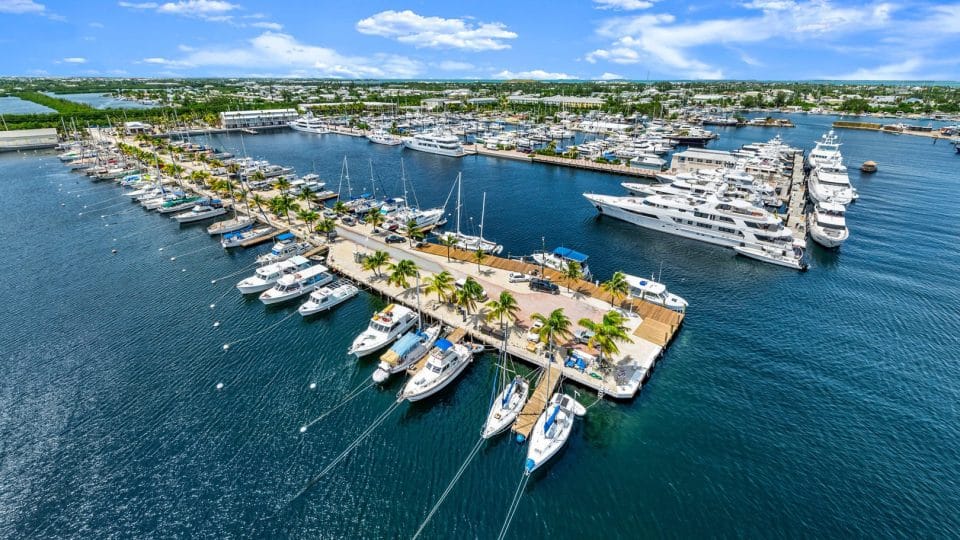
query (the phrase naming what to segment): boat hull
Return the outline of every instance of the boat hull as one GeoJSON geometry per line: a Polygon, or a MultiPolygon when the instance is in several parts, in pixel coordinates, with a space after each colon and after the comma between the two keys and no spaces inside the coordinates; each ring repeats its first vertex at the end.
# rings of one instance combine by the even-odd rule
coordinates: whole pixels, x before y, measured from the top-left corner
{"type": "Polygon", "coordinates": [[[405,399],[411,402],[419,401],[430,397],[438,393],[451,384],[466,368],[472,361],[472,355],[465,358],[445,377],[439,380],[433,385],[419,392],[411,394],[404,392],[405,399]]]}

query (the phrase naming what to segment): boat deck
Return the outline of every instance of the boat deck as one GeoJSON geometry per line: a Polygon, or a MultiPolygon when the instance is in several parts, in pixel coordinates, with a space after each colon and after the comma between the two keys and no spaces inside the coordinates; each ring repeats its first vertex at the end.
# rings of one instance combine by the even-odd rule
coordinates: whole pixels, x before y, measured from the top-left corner
{"type": "Polygon", "coordinates": [[[807,222],[806,218],[807,208],[807,184],[806,177],[804,173],[803,162],[804,157],[802,152],[798,152],[794,158],[794,164],[789,191],[787,217],[786,225],[792,229],[795,238],[799,240],[805,240],[807,231],[807,222]]]}
{"type": "Polygon", "coordinates": [[[240,247],[246,248],[264,243],[273,240],[275,237],[288,231],[285,227],[284,229],[275,230],[275,231],[267,235],[249,239],[241,243],[240,247]]]}
{"type": "MultiPolygon", "coordinates": [[[[463,328],[458,327],[449,334],[443,338],[453,343],[457,343],[461,341],[467,333],[463,328]]],[[[408,375],[415,375],[427,362],[430,351],[428,351],[407,370],[408,375]]]]}
{"type": "Polygon", "coordinates": [[[513,432],[524,437],[528,438],[539,416],[546,406],[548,401],[555,391],[561,376],[561,371],[551,364],[542,373],[530,397],[519,414],[512,427],[513,432]]]}

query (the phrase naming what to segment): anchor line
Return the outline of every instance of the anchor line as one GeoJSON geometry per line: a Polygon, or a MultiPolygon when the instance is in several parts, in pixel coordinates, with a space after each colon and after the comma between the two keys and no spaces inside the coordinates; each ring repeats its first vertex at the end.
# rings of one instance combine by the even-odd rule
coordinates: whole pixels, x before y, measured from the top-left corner
{"type": "Polygon", "coordinates": [[[529,474],[525,473],[521,479],[514,494],[513,498],[506,517],[498,536],[498,540],[502,540],[504,539],[516,512],[523,494],[523,490],[529,480],[529,474]]]}
{"type": "Polygon", "coordinates": [[[320,416],[301,427],[301,432],[304,432],[315,424],[351,401],[375,384],[374,382],[363,382],[351,391],[347,395],[342,401],[320,415],[320,416]]]}
{"type": "Polygon", "coordinates": [[[259,335],[272,330],[293,316],[299,313],[295,310],[294,310],[284,318],[269,326],[260,330],[259,331],[244,338],[228,343],[228,345],[235,345],[249,340],[259,335]]]}
{"type": "Polygon", "coordinates": [[[484,439],[480,438],[470,452],[458,471],[454,476],[415,533],[412,538],[413,540],[417,539],[428,524],[454,487],[460,479],[469,465],[478,453],[482,446],[484,439]]]}

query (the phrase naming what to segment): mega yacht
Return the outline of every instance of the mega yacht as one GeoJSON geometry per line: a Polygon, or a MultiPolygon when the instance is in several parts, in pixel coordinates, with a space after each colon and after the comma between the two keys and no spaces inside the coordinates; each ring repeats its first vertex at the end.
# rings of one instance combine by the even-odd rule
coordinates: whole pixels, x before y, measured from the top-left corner
{"type": "Polygon", "coordinates": [[[845,207],[841,204],[826,202],[816,203],[814,210],[809,216],[809,229],[812,240],[827,248],[835,248],[840,246],[850,235],[845,223],[845,207]]]}
{"type": "Polygon", "coordinates": [[[530,435],[525,468],[525,473],[530,474],[549,460],[565,445],[572,430],[575,416],[582,416],[586,412],[584,407],[573,398],[563,393],[555,393],[546,407],[538,418],[530,435]]]}
{"type": "Polygon", "coordinates": [[[356,285],[347,280],[340,280],[313,291],[307,301],[298,308],[298,312],[304,317],[331,309],[334,307],[358,294],[359,290],[356,285]]]}
{"type": "Polygon", "coordinates": [[[782,221],[774,215],[743,200],[720,198],[714,196],[702,197],[667,195],[652,195],[645,198],[623,197],[594,194],[584,194],[585,198],[593,204],[600,214],[610,216],[645,228],[731,248],[747,248],[743,254],[749,256],[759,250],[765,253],[780,252],[784,261],[791,260],[797,268],[803,267],[803,248],[794,242],[792,231],[783,225],[782,221]]]}
{"type": "Polygon", "coordinates": [[[530,258],[534,264],[541,265],[562,272],[567,270],[569,263],[574,262],[579,263],[582,274],[582,278],[588,281],[592,281],[592,275],[587,264],[587,255],[565,247],[557,247],[551,252],[536,252],[531,255],[530,258]]]}
{"type": "Polygon", "coordinates": [[[322,134],[329,133],[329,129],[322,119],[315,117],[309,114],[297,118],[295,121],[288,122],[288,126],[293,129],[299,131],[311,133],[322,134]]]}
{"type": "Polygon", "coordinates": [[[204,220],[223,215],[227,212],[227,209],[220,200],[215,199],[196,204],[190,211],[177,214],[171,217],[179,223],[191,223],[204,220]]]}
{"type": "Polygon", "coordinates": [[[377,370],[373,373],[372,380],[378,383],[383,383],[393,374],[405,370],[430,351],[442,330],[442,326],[438,324],[424,330],[414,329],[399,338],[386,352],[381,355],[377,370]]]}
{"type": "Polygon", "coordinates": [[[512,425],[520,411],[526,402],[529,392],[529,385],[526,380],[519,376],[515,376],[513,380],[495,398],[481,432],[481,436],[486,439],[497,435],[512,425]]]}
{"type": "Polygon", "coordinates": [[[446,339],[439,339],[429,354],[429,358],[426,363],[407,383],[398,396],[399,401],[408,400],[412,402],[421,400],[437,393],[451,383],[466,367],[472,361],[473,355],[471,349],[461,343],[453,343],[446,339]]]}
{"type": "Polygon", "coordinates": [[[831,129],[821,137],[820,141],[816,142],[814,147],[807,156],[807,162],[811,168],[816,167],[825,162],[836,161],[842,160],[842,156],[840,150],[841,143],[839,142],[835,132],[831,129]]]}
{"type": "Polygon", "coordinates": [[[277,236],[276,242],[269,253],[264,254],[257,257],[256,262],[261,265],[269,264],[285,260],[291,257],[304,254],[312,248],[311,244],[307,242],[295,242],[295,236],[291,233],[287,232],[277,236]]]}
{"type": "Polygon", "coordinates": [[[274,263],[259,267],[255,271],[254,275],[240,281],[236,286],[239,291],[244,294],[248,294],[262,292],[271,288],[279,279],[285,275],[297,273],[310,267],[311,261],[301,256],[294,256],[287,260],[274,263]]]}
{"type": "Polygon", "coordinates": [[[827,161],[819,164],[810,174],[808,182],[808,190],[811,197],[818,202],[831,202],[843,205],[851,204],[857,197],[856,190],[851,186],[846,167],[839,161],[827,161]]]}
{"type": "Polygon", "coordinates": [[[406,137],[402,139],[403,145],[407,148],[424,152],[454,157],[462,157],[466,152],[457,136],[449,133],[438,131],[431,131],[416,134],[410,137],[406,137]]]}
{"type": "Polygon", "coordinates": [[[279,278],[273,287],[263,292],[259,297],[260,301],[268,305],[288,301],[310,293],[318,288],[333,282],[334,277],[324,265],[316,264],[291,274],[286,274],[279,278]]]}
{"type": "Polygon", "coordinates": [[[357,336],[348,350],[348,354],[353,354],[359,358],[370,354],[389,344],[417,323],[418,317],[414,311],[402,305],[391,304],[372,317],[367,329],[357,336]]]}
{"type": "Polygon", "coordinates": [[[403,141],[399,136],[392,134],[385,130],[381,129],[379,130],[373,131],[367,134],[366,138],[371,142],[384,145],[393,146],[399,145],[403,143],[403,141]]]}
{"type": "Polygon", "coordinates": [[[624,274],[629,287],[628,293],[631,297],[656,304],[675,311],[685,311],[689,303],[683,298],[677,295],[668,292],[665,285],[651,279],[642,278],[634,275],[624,274]]]}

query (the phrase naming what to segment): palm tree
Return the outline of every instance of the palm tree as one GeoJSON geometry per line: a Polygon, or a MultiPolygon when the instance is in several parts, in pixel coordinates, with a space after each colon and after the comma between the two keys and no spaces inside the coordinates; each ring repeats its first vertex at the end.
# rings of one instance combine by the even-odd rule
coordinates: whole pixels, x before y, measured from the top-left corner
{"type": "Polygon", "coordinates": [[[438,304],[443,302],[450,294],[454,288],[453,283],[453,276],[448,271],[444,270],[431,276],[426,279],[426,286],[424,290],[426,294],[437,293],[438,304]]]}
{"type": "Polygon", "coordinates": [[[390,261],[390,257],[388,253],[384,251],[377,250],[372,254],[366,257],[363,263],[363,270],[370,270],[374,271],[375,275],[379,277],[380,275],[380,269],[390,261]]]}
{"type": "Polygon", "coordinates": [[[583,277],[583,273],[581,265],[576,261],[568,261],[563,273],[564,277],[567,281],[568,292],[570,292],[572,283],[577,280],[583,277]]]}
{"type": "Polygon", "coordinates": [[[472,281],[476,283],[472,278],[468,277],[464,285],[455,291],[453,295],[453,303],[464,310],[464,319],[465,321],[472,311],[476,307],[477,299],[476,292],[470,288],[468,288],[468,284],[472,281]]]}
{"type": "Polygon", "coordinates": [[[258,170],[256,171],[255,171],[251,177],[254,181],[262,181],[266,179],[265,175],[262,171],[258,170]]]}
{"type": "Polygon", "coordinates": [[[381,214],[379,208],[371,208],[366,217],[366,221],[372,225],[372,232],[376,233],[378,225],[382,224],[385,220],[385,216],[381,214]]]}
{"type": "Polygon", "coordinates": [[[474,254],[474,257],[477,263],[479,273],[481,270],[481,266],[480,268],[481,262],[487,257],[482,247],[478,247],[474,254]]]}
{"type": "Polygon", "coordinates": [[[418,225],[416,219],[411,219],[406,222],[405,227],[405,232],[412,248],[413,244],[414,239],[415,240],[419,241],[423,239],[425,235],[418,225]]]}
{"type": "Polygon", "coordinates": [[[255,193],[250,199],[257,207],[261,215],[268,224],[269,222],[263,209],[263,205],[268,203],[259,193],[255,193]]]}
{"type": "Polygon", "coordinates": [[[538,332],[540,341],[548,345],[552,362],[553,350],[557,338],[568,339],[572,335],[570,331],[571,321],[564,313],[562,308],[558,308],[553,310],[548,316],[538,313],[534,313],[530,318],[541,323],[541,327],[538,332]]]}
{"type": "Polygon", "coordinates": [[[620,271],[616,271],[610,279],[602,284],[601,285],[601,289],[609,294],[614,304],[626,297],[629,290],[629,285],[626,280],[625,274],[620,271]]]}
{"type": "Polygon", "coordinates": [[[390,276],[388,277],[387,284],[396,285],[404,289],[409,287],[408,279],[418,276],[418,269],[414,261],[409,259],[405,259],[393,264],[389,265],[390,276]]]}
{"type": "Polygon", "coordinates": [[[515,321],[520,311],[519,305],[515,297],[509,291],[502,291],[497,299],[491,300],[485,306],[489,309],[487,316],[487,321],[498,319],[504,336],[504,342],[507,338],[506,329],[506,322],[511,323],[515,321]]]}
{"type": "Polygon", "coordinates": [[[289,190],[291,186],[290,181],[285,178],[286,177],[281,176],[274,182],[273,187],[281,192],[285,194],[289,190]]]}
{"type": "Polygon", "coordinates": [[[305,185],[297,195],[296,198],[307,203],[308,209],[312,209],[314,204],[317,200],[316,196],[313,191],[308,188],[305,185]]]}
{"type": "Polygon", "coordinates": [[[592,337],[588,340],[588,345],[598,350],[600,354],[599,363],[603,366],[605,354],[608,358],[620,352],[617,342],[628,342],[632,343],[632,339],[628,336],[624,317],[619,312],[612,310],[606,313],[600,323],[587,318],[580,319],[579,325],[593,333],[592,337]]]}
{"type": "Polygon", "coordinates": [[[442,241],[443,245],[447,247],[447,258],[449,264],[451,258],[450,256],[452,247],[455,246],[458,240],[454,235],[450,234],[442,237],[442,241]]]}
{"type": "Polygon", "coordinates": [[[316,221],[319,217],[318,213],[314,211],[309,209],[297,211],[297,217],[304,222],[308,230],[311,228],[311,224],[316,221]]]}
{"type": "Polygon", "coordinates": [[[320,220],[314,230],[319,233],[325,234],[329,240],[332,232],[336,229],[336,224],[334,220],[329,218],[324,218],[320,220]]]}
{"type": "Polygon", "coordinates": [[[332,207],[333,212],[338,216],[341,216],[349,212],[349,209],[346,204],[342,201],[338,200],[332,207]]]}

